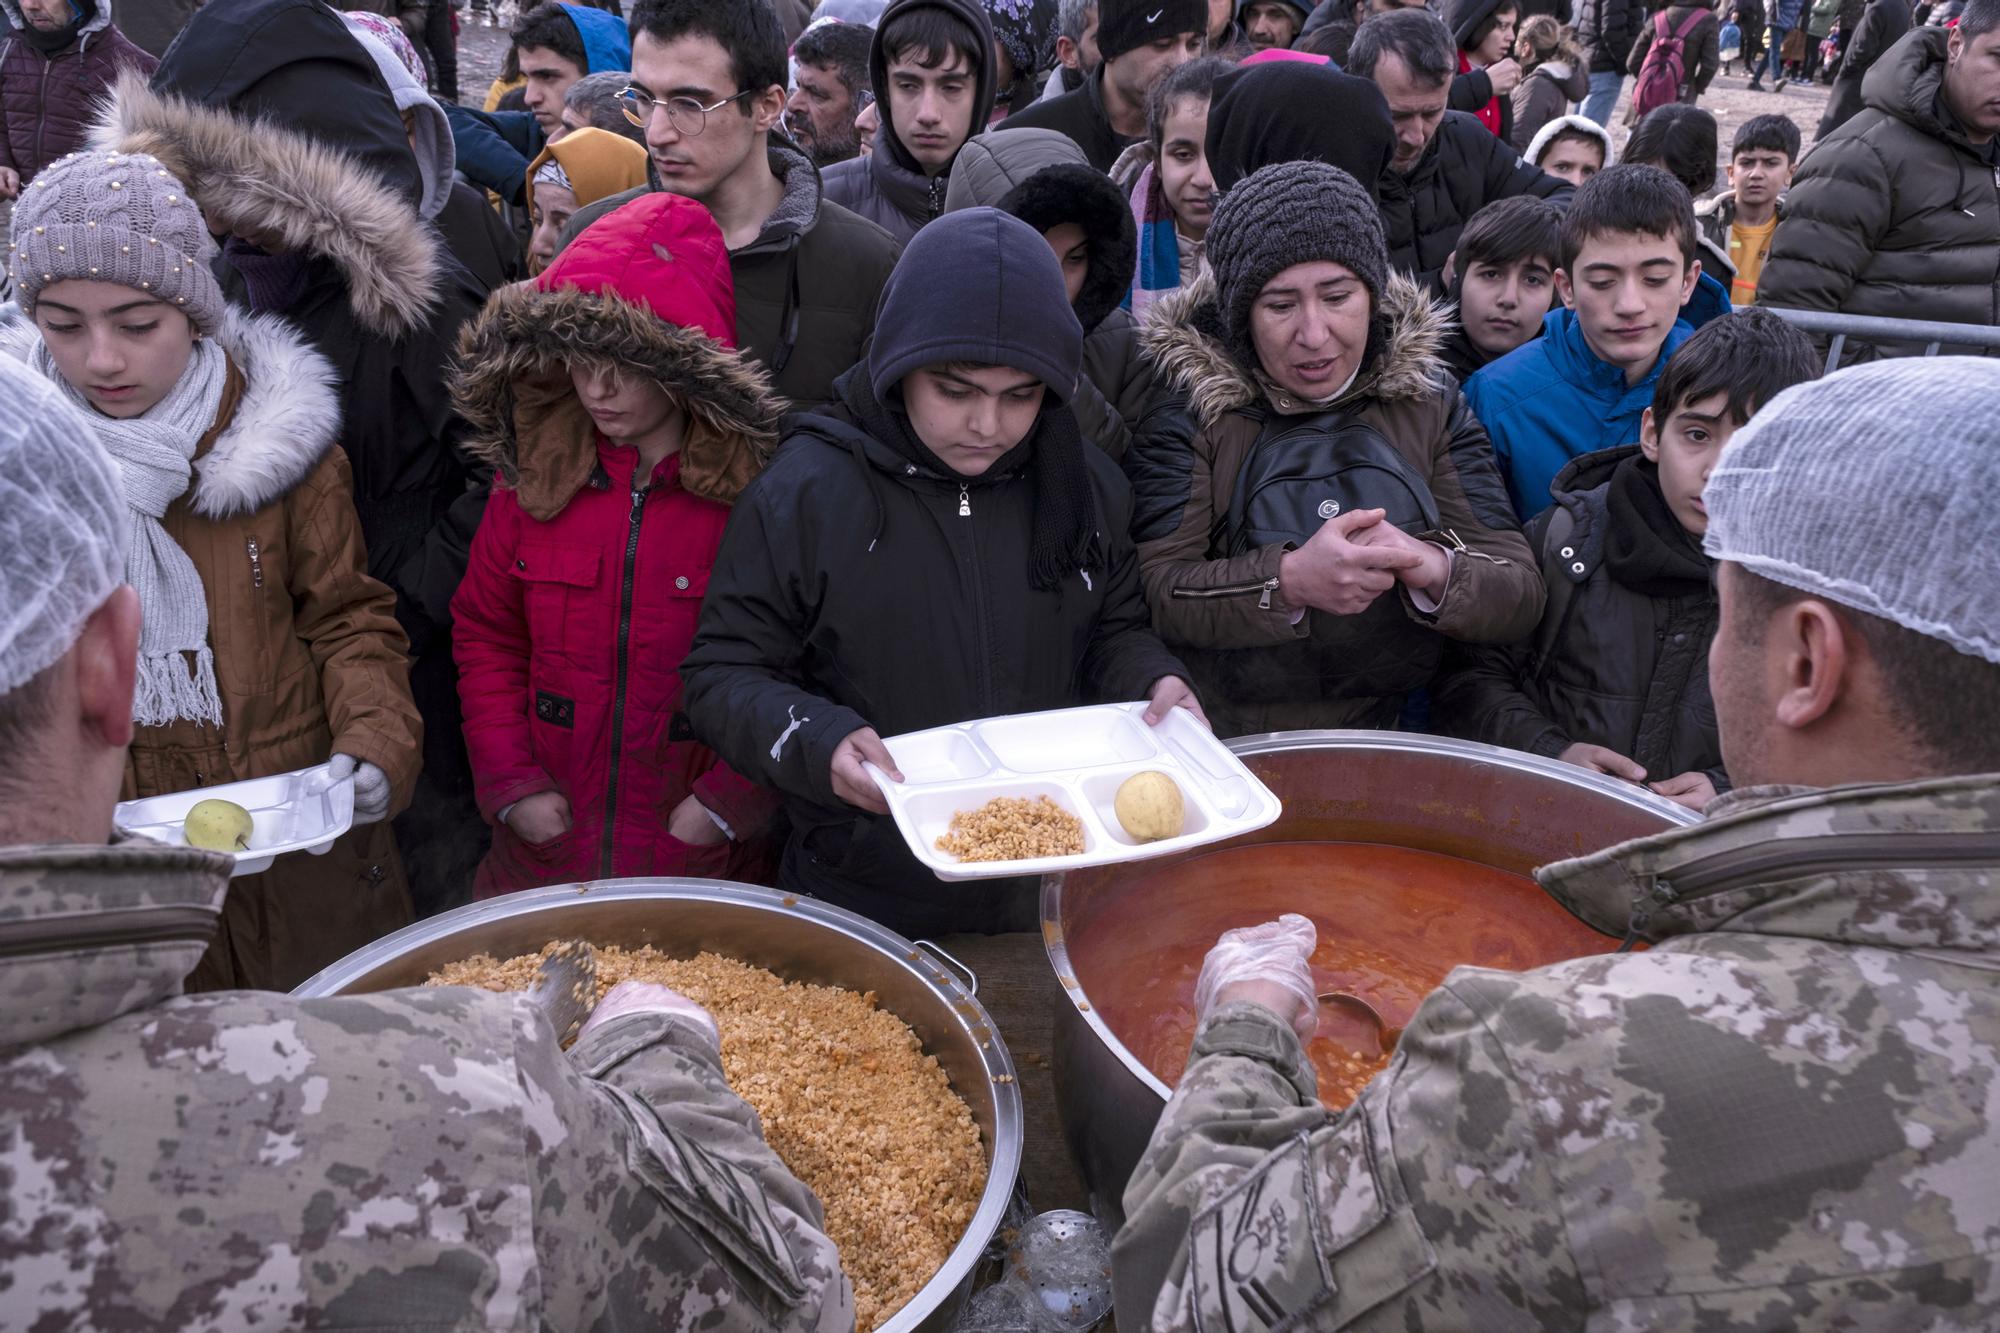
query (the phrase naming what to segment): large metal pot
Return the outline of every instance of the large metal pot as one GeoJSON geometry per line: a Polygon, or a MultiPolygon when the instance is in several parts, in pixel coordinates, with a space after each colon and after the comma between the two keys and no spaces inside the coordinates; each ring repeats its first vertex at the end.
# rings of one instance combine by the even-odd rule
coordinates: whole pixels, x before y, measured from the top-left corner
{"type": "Polygon", "coordinates": [[[1023,1111],[1011,1057],[976,995],[977,981],[968,970],[855,914],[826,904],[760,887],[692,879],[630,879],[539,889],[472,905],[417,923],[360,949],[309,979],[293,993],[308,997],[365,993],[420,984],[441,966],[481,952],[501,958],[538,951],[553,939],[582,939],[598,945],[651,946],[679,958],[710,950],[768,969],[788,979],[876,992],[883,1007],[901,1017],[938,1060],[980,1127],[988,1162],[987,1184],[972,1222],[946,1263],[915,1298],[880,1328],[886,1333],[946,1328],[969,1291],[975,1268],[1004,1217],[1021,1165],[1023,1111]]]}
{"type": "MultiPolygon", "coordinates": [[[[1237,739],[1229,745],[1280,798],[1285,812],[1275,824],[1230,845],[1333,841],[1389,844],[1442,853],[1516,873],[1696,820],[1690,812],[1634,786],[1563,763],[1478,744],[1387,731],[1284,732],[1237,739]]],[[[1095,915],[1146,894],[1149,875],[1213,848],[1178,857],[1046,876],[1041,888],[1041,913],[1046,949],[1069,1000],[1058,1009],[1053,1053],[1059,1112],[1098,1217],[1114,1228],[1122,1222],[1122,1195],[1171,1091],[1113,1033],[1090,998],[1088,968],[1080,973],[1065,941],[1095,915]]],[[[1161,947],[1174,923],[1155,919],[1139,948],[1161,947]]]]}

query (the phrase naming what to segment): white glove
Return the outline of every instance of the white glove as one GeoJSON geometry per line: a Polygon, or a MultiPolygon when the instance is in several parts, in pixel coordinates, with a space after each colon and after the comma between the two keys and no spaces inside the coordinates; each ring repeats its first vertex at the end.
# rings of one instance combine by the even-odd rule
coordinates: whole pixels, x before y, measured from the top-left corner
{"type": "Polygon", "coordinates": [[[1270,998],[1278,1003],[1264,1002],[1297,1032],[1302,1042],[1310,1040],[1318,1026],[1317,990],[1310,969],[1310,957],[1316,945],[1316,930],[1310,919],[1288,912],[1273,922],[1225,931],[1207,954],[1196,986],[1195,1005],[1198,1022],[1205,1023],[1218,1003],[1218,992],[1237,983],[1263,983],[1281,993],[1270,998]],[[1278,1006],[1287,1000],[1295,1002],[1287,1010],[1278,1006]]]}
{"type": "Polygon", "coordinates": [[[352,776],[354,783],[354,823],[358,825],[379,822],[388,816],[392,789],[386,774],[379,766],[336,752],[330,759],[327,770],[330,783],[335,783],[352,776]]]}
{"type": "Polygon", "coordinates": [[[666,986],[650,982],[627,980],[616,984],[598,1004],[579,1030],[577,1040],[581,1041],[595,1029],[625,1015],[646,1012],[659,1012],[677,1015],[691,1020],[705,1033],[714,1052],[720,1052],[719,1032],[713,1017],[700,1005],[666,986]]]}

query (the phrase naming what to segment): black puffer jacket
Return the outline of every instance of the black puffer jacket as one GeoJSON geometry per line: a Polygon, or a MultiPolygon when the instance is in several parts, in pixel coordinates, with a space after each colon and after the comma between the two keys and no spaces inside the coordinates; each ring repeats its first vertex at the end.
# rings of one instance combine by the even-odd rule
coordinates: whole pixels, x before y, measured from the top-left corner
{"type": "MultiPolygon", "coordinates": [[[[1543,576],[1553,590],[1560,581],[1571,585],[1567,595],[1551,594],[1548,614],[1561,616],[1558,626],[1543,625],[1531,639],[1515,645],[1453,645],[1433,692],[1433,722],[1448,734],[1554,758],[1575,742],[1601,745],[1636,761],[1654,782],[1692,771],[1705,772],[1718,790],[1725,789],[1715,710],[1708,683],[1707,651],[1717,624],[1717,606],[1705,580],[1689,580],[1682,595],[1652,595],[1625,585],[1612,571],[1607,549],[1613,511],[1610,494],[1614,472],[1644,462],[1636,446],[1587,454],[1572,461],[1553,483],[1556,504],[1529,522],[1526,535],[1541,556],[1543,576]],[[1547,540],[1558,507],[1571,522],[1558,543],[1547,540]]],[[[1648,534],[1651,541],[1685,541],[1687,558],[1698,561],[1698,545],[1676,527],[1672,533],[1648,534]]]]}
{"type": "MultiPolygon", "coordinates": [[[[997,49],[986,8],[973,0],[894,0],[876,22],[870,56],[870,78],[882,122],[872,154],[832,165],[823,171],[825,198],[881,226],[900,242],[907,242],[919,228],[943,212],[950,164],[934,175],[927,174],[901,142],[891,116],[887,60],[881,41],[890,24],[911,9],[937,6],[962,21],[983,39],[985,51],[997,49]]],[[[975,77],[970,134],[976,134],[986,126],[998,93],[992,58],[982,61],[975,77]]]]}
{"type": "Polygon", "coordinates": [[[1581,0],[1575,27],[1578,43],[1586,52],[1590,73],[1623,73],[1633,45],[1648,16],[1647,0],[1581,0]]]}
{"type": "Polygon", "coordinates": [[[1380,201],[1391,265],[1419,279],[1432,291],[1441,291],[1440,274],[1466,222],[1488,203],[1523,194],[1544,198],[1566,207],[1575,187],[1529,163],[1508,143],[1488,131],[1474,115],[1448,110],[1429,146],[1409,175],[1386,171],[1380,181],[1380,201]]]}
{"type": "Polygon", "coordinates": [[[1759,283],[1759,304],[1854,314],[1985,324],[2000,323],[2000,188],[1993,165],[1957,131],[1939,120],[1939,98],[1949,32],[1939,27],[1911,31],[1877,62],[1862,81],[1867,108],[1810,151],[1787,194],[1787,208],[1759,283]]]}

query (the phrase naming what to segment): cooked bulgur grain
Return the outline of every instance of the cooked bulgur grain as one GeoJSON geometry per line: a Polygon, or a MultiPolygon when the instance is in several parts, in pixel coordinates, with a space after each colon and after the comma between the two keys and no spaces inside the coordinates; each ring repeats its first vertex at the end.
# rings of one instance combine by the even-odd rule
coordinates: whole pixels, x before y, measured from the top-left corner
{"type": "Polygon", "coordinates": [[[936,847],[965,862],[985,862],[1080,854],[1085,850],[1082,821],[1045,796],[1030,799],[999,797],[973,811],[955,811],[946,834],[936,839],[936,847]]]}
{"type": "MultiPolygon", "coordinates": [[[[757,1111],[770,1147],[818,1197],[856,1298],[857,1327],[867,1333],[891,1317],[936,1273],[971,1222],[988,1173],[979,1129],[934,1057],[926,1055],[906,1022],[877,1006],[874,994],[783,980],[767,970],[709,953],[680,961],[647,947],[632,951],[615,946],[596,948],[598,998],[625,978],[662,983],[706,1007],[719,1023],[724,1071],[731,1087],[757,1111]]],[[[427,983],[525,991],[543,958],[561,944],[501,962],[481,954],[441,969],[427,983]]]]}

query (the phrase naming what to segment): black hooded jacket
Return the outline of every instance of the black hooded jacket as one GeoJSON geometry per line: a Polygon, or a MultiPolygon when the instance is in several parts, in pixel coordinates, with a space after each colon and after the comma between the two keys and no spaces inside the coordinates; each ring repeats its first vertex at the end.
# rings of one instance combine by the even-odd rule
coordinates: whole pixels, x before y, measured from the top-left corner
{"type": "Polygon", "coordinates": [[[1566,207],[1575,187],[1531,164],[1469,113],[1448,110],[1431,142],[1410,174],[1384,173],[1380,188],[1380,202],[1391,264],[1439,291],[1443,264],[1456,247],[1460,232],[1473,215],[1489,203],[1526,193],[1566,207]]]}
{"type": "Polygon", "coordinates": [[[1206,130],[1206,155],[1218,194],[1227,191],[1240,180],[1266,165],[1303,160],[1322,161],[1350,173],[1375,198],[1379,198],[1380,181],[1394,155],[1395,130],[1381,90],[1372,82],[1319,65],[1288,61],[1235,69],[1215,80],[1206,130]],[[1312,115],[1300,115],[1299,107],[1313,107],[1312,115]]]}
{"type": "MultiPolygon", "coordinates": [[[[960,19],[982,39],[986,52],[995,50],[991,24],[984,7],[973,0],[894,0],[876,23],[870,55],[870,78],[882,119],[872,154],[832,165],[822,172],[825,198],[877,224],[901,242],[907,242],[920,227],[943,212],[950,164],[933,176],[926,173],[902,143],[890,116],[889,60],[881,42],[889,25],[907,11],[925,7],[939,8],[960,19]]],[[[978,62],[968,138],[985,130],[998,93],[991,56],[978,62]]]]}
{"type": "Polygon", "coordinates": [[[1053,130],[1066,135],[1082,148],[1090,165],[1096,169],[1108,173],[1125,149],[1142,140],[1121,135],[1111,125],[1103,100],[1102,84],[1105,72],[1101,66],[1081,87],[1055,98],[1039,102],[1008,118],[999,128],[1007,129],[1034,128],[1053,130]]]}
{"type": "MultiPolygon", "coordinates": [[[[866,726],[884,737],[977,718],[1145,696],[1157,679],[1185,671],[1150,631],[1129,529],[1131,500],[1118,466],[1098,450],[1081,447],[1097,538],[1095,558],[1043,591],[1029,577],[1031,539],[1040,505],[1032,454],[1054,418],[1069,416],[1054,385],[1034,435],[985,474],[967,481],[860,425],[870,360],[841,380],[841,404],[794,419],[775,459],[737,501],[708,584],[696,641],[681,668],[693,730],[740,773],[786,794],[793,826],[780,884],[857,909],[904,933],[1033,928],[1033,888],[1012,882],[942,886],[914,860],[891,821],[846,807],[830,787],[831,758],[844,737],[866,726]]],[[[1040,331],[1069,318],[1067,310],[1034,307],[1036,289],[1008,280],[1016,256],[1004,252],[977,265],[1018,300],[1016,309],[974,294],[978,275],[900,274],[939,294],[936,307],[911,319],[891,319],[888,297],[870,361],[886,366],[931,346],[977,344],[1040,365],[1040,331]]]]}
{"type": "MultiPolygon", "coordinates": [[[[1447,20],[1459,52],[1468,52],[1473,38],[1481,24],[1502,7],[1502,0],[1447,0],[1447,20]]],[[[1491,77],[1484,68],[1474,68],[1453,77],[1448,102],[1449,109],[1475,113],[1495,98],[1491,77]]],[[[1499,101],[1500,126],[1498,134],[1502,140],[1511,143],[1513,138],[1513,113],[1511,97],[1501,97],[1499,101]]]]}

